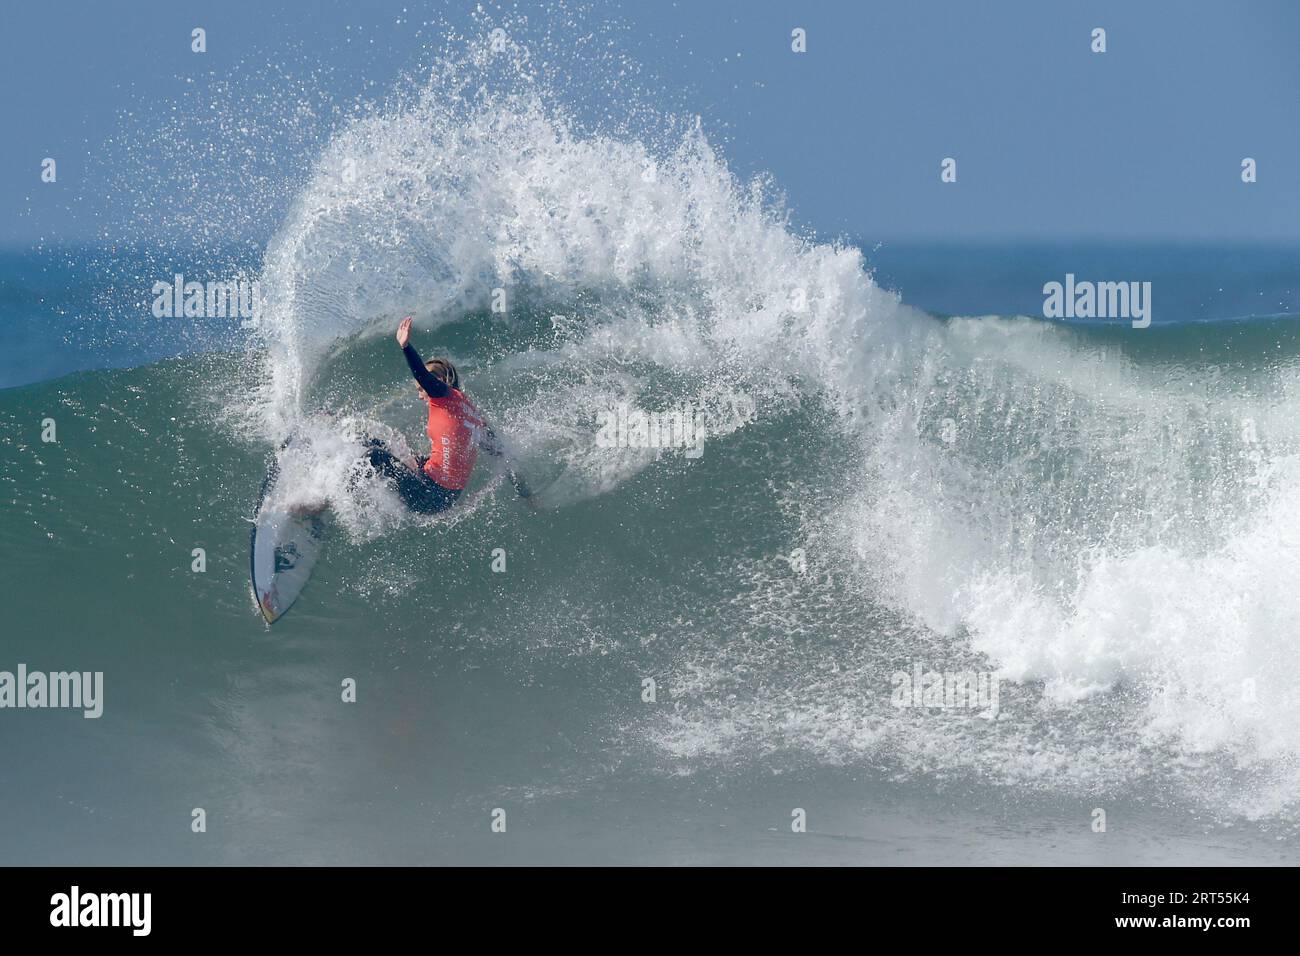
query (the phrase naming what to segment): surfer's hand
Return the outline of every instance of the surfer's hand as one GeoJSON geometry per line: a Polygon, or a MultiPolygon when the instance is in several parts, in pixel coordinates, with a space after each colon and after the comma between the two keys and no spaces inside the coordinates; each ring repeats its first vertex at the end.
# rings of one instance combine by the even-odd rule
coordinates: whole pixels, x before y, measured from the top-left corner
{"type": "Polygon", "coordinates": [[[404,349],[409,342],[412,317],[406,317],[399,325],[396,335],[396,340],[399,346],[404,349]]]}

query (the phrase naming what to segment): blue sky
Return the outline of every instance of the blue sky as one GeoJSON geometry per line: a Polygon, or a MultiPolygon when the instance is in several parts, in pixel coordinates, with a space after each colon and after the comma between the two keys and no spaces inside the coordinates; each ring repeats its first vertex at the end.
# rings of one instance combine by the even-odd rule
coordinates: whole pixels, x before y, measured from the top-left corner
{"type": "MultiPolygon", "coordinates": [[[[601,3],[586,26],[616,14],[624,26],[610,35],[657,80],[664,102],[700,116],[738,174],[771,173],[799,222],[826,236],[931,240],[1080,239],[1295,240],[1300,237],[1300,8],[1295,2],[926,2],[667,2],[601,3]],[[958,160],[958,182],[940,183],[939,162],[950,155],[958,160]],[[1239,163],[1247,155],[1258,161],[1258,183],[1242,184],[1239,163]],[[790,30],[807,29],[808,53],[790,52],[790,30]],[[1090,52],[1090,31],[1106,28],[1108,52],[1090,52]]],[[[316,99],[344,104],[381,94],[439,44],[440,31],[420,25],[435,18],[468,27],[473,4],[224,2],[48,2],[6,5],[0,11],[0,58],[4,135],[0,140],[0,245],[86,241],[121,215],[110,194],[116,151],[104,145],[135,124],[174,115],[178,98],[237,72],[241,90],[257,90],[267,62],[312,75],[316,99]],[[59,183],[40,183],[40,161],[57,158],[59,183]],[[190,29],[207,29],[209,52],[190,53],[190,29]]],[[[535,25],[554,19],[552,38],[569,28],[547,3],[520,3],[535,25]]],[[[249,238],[264,240],[275,228],[273,213],[247,223],[249,238]]],[[[158,209],[183,200],[180,186],[158,184],[158,209]]],[[[154,143],[161,156],[180,144],[154,143]]]]}

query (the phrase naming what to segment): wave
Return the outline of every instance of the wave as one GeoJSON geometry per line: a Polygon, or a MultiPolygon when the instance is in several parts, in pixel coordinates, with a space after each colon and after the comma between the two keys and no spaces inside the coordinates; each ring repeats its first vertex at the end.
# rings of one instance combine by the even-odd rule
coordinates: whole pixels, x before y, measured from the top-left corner
{"type": "MultiPolygon", "coordinates": [[[[591,638],[584,646],[658,673],[672,706],[622,723],[628,747],[680,770],[736,759],[863,761],[912,777],[961,777],[1073,795],[1143,790],[1230,816],[1290,819],[1297,807],[1300,663],[1293,647],[1300,580],[1300,434],[1295,423],[1296,351],[1289,325],[1242,334],[1224,329],[1093,332],[1022,317],[934,317],[878,286],[860,249],[797,235],[769,180],[740,181],[699,126],[675,121],[676,139],[583,127],[555,100],[524,53],[496,57],[485,42],[382,110],[349,124],[331,140],[265,254],[264,323],[251,365],[219,381],[227,423],[269,449],[291,429],[317,429],[303,487],[330,500],[357,550],[411,524],[379,487],[355,484],[357,422],[381,422],[416,435],[419,411],[390,335],[401,315],[415,314],[419,347],[451,356],[471,393],[540,481],[552,506],[536,590],[493,607],[495,634],[515,634],[514,649],[562,646],[576,628],[591,638]],[[890,676],[919,660],[941,669],[989,669],[1008,685],[998,718],[894,708],[890,676]],[[702,459],[600,444],[597,415],[618,406],[703,409],[709,438],[702,459]],[[630,608],[617,640],[592,620],[618,602],[630,608]],[[557,566],[587,568],[590,579],[574,580],[557,566]]],[[[508,502],[487,487],[472,514],[500,535],[508,502]]],[[[435,519],[423,529],[446,541],[479,532],[435,519]]],[[[434,573],[406,557],[408,575],[434,573]]]]}
{"type": "MultiPolygon", "coordinates": [[[[932,319],[875,284],[859,249],[796,236],[769,182],[737,180],[697,126],[657,152],[640,139],[580,130],[521,71],[505,86],[475,83],[492,52],[483,47],[459,65],[447,65],[408,104],[349,126],[330,144],[267,255],[269,374],[263,409],[309,408],[316,376],[340,344],[388,334],[399,316],[413,310],[424,340],[458,331],[471,350],[486,327],[505,326],[498,354],[453,354],[531,461],[559,463],[551,494],[559,504],[611,493],[660,458],[641,450],[600,448],[592,422],[610,405],[734,406],[741,395],[756,412],[714,423],[721,435],[760,424],[790,445],[778,474],[760,460],[733,463],[744,481],[775,481],[799,515],[797,540],[818,541],[838,585],[818,601],[864,601],[941,636],[940,656],[983,659],[1003,680],[1042,687],[1038,707],[1121,700],[1131,741],[1160,741],[1181,759],[1213,753],[1275,773],[1248,812],[1290,804],[1295,794],[1298,667],[1290,647],[1300,563],[1295,560],[1297,431],[1290,413],[1296,376],[1294,355],[1208,362],[1171,346],[1152,353],[1133,339],[1009,317],[932,319]],[[836,436],[831,450],[805,437],[810,428],[836,436]],[[802,484],[827,484],[814,508],[802,484]]],[[[832,701],[799,685],[788,696],[796,713],[819,701],[807,742],[824,747],[827,730],[871,716],[889,728],[898,718],[850,684],[832,701]]],[[[1086,781],[1131,775],[1132,742],[1091,766],[1077,755],[1099,745],[1090,739],[1059,748],[1054,776],[1086,781]]],[[[755,673],[777,670],[790,637],[777,633],[755,673]]],[[[722,628],[731,635],[749,631],[743,615],[722,628]]],[[[708,694],[688,680],[683,702],[708,694]]],[[[821,642],[831,621],[809,622],[821,642]]],[[[716,665],[717,645],[709,641],[701,654],[716,665]]],[[[712,728],[736,727],[732,712],[712,728]]]]}

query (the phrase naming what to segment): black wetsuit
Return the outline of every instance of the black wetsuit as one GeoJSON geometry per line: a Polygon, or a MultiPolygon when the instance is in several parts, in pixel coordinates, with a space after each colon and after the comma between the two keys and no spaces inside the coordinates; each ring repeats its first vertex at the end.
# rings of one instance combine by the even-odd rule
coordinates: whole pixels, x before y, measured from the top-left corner
{"type": "Polygon", "coordinates": [[[450,388],[427,369],[422,359],[415,348],[408,343],[402,350],[403,354],[414,377],[421,388],[432,398],[441,398],[450,394],[450,388]]]}
{"type": "MultiPolygon", "coordinates": [[[[417,457],[418,470],[414,473],[401,460],[394,456],[383,441],[371,438],[366,443],[367,457],[376,472],[394,481],[399,495],[411,510],[420,513],[435,513],[452,507],[461,495],[461,490],[445,488],[428,476],[424,469],[427,458],[417,457]]],[[[450,388],[427,369],[415,348],[408,343],[403,349],[403,354],[417,383],[432,398],[443,398],[450,393],[450,388]]],[[[489,427],[479,446],[485,453],[497,457],[504,457],[499,442],[489,427]]],[[[531,493],[524,479],[507,463],[507,474],[521,497],[528,497],[531,493]]]]}
{"type": "Polygon", "coordinates": [[[461,491],[456,489],[446,489],[431,479],[423,470],[427,458],[417,457],[418,470],[414,472],[392,453],[383,441],[372,438],[366,441],[367,458],[377,473],[394,481],[399,495],[407,506],[413,511],[424,514],[435,513],[451,507],[459,498],[461,491]]]}

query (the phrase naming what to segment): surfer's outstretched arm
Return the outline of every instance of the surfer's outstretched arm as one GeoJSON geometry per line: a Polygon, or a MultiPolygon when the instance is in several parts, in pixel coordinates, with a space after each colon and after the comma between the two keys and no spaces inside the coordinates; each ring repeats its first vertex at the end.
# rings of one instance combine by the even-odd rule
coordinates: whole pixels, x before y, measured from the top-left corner
{"type": "Polygon", "coordinates": [[[396,337],[412,373],[417,382],[427,395],[433,398],[445,397],[450,391],[448,386],[428,371],[417,351],[409,342],[411,318],[407,317],[400,325],[396,337]]]}

